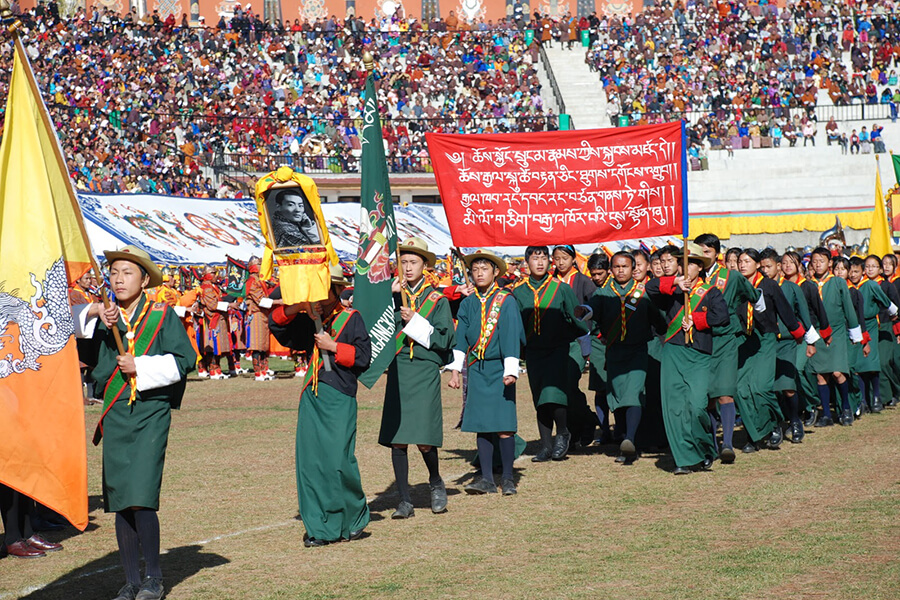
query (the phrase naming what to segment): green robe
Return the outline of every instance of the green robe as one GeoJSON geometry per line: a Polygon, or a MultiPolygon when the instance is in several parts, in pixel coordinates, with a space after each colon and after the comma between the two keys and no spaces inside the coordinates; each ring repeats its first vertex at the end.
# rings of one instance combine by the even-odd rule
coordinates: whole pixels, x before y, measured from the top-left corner
{"type": "MultiPolygon", "coordinates": [[[[434,329],[430,338],[430,346],[426,348],[405,335],[404,342],[388,368],[381,425],[379,436],[379,444],[389,447],[394,444],[415,444],[441,447],[443,440],[443,430],[440,367],[450,362],[450,352],[455,344],[455,335],[449,301],[441,295],[427,319],[434,329]]],[[[420,294],[417,308],[420,315],[425,316],[422,307],[430,293],[440,294],[428,285],[420,294]]],[[[404,326],[398,310],[394,315],[398,332],[404,326]]]]}
{"type": "Polygon", "coordinates": [[[868,356],[864,356],[861,345],[856,345],[853,352],[855,359],[851,366],[857,373],[877,372],[881,370],[879,335],[879,321],[878,316],[880,311],[887,308],[891,305],[891,301],[878,284],[872,280],[864,279],[857,288],[862,298],[863,304],[863,313],[865,321],[863,331],[868,333],[870,338],[870,351],[868,356]]]}
{"type": "Polygon", "coordinates": [[[503,385],[504,359],[513,358],[518,361],[524,338],[524,331],[519,310],[515,301],[506,291],[496,290],[485,299],[486,318],[494,299],[499,295],[506,295],[501,305],[493,333],[485,349],[483,358],[477,358],[472,350],[477,346],[481,337],[481,298],[476,294],[464,298],[460,304],[457,316],[456,349],[466,355],[464,362],[468,364],[466,398],[461,427],[462,431],[478,433],[505,432],[517,432],[516,395],[516,385],[503,385]]]}
{"type": "Polygon", "coordinates": [[[707,277],[706,281],[718,288],[723,295],[729,312],[729,324],[723,327],[714,329],[713,336],[713,350],[711,364],[712,372],[710,378],[708,396],[710,400],[723,396],[734,397],[737,390],[738,350],[743,339],[742,328],[737,311],[745,309],[746,303],[754,304],[758,301],[760,293],[746,278],[737,271],[727,269],[719,264],[707,277]]]}
{"type": "Polygon", "coordinates": [[[810,280],[819,285],[819,289],[832,331],[832,340],[830,345],[826,345],[823,339],[816,342],[816,353],[808,362],[809,369],[815,374],[830,374],[835,372],[850,373],[849,352],[850,343],[848,330],[859,326],[858,319],[851,300],[849,290],[844,279],[831,276],[824,283],[814,280],[810,280]]]}
{"type": "MultiPolygon", "coordinates": [[[[185,391],[187,374],[195,369],[197,356],[180,320],[171,307],[166,307],[159,333],[145,354],[150,355],[173,354],[182,380],[167,386],[137,393],[135,402],[130,406],[128,388],[109,409],[103,420],[102,477],[105,512],[116,512],[134,506],[158,510],[160,491],[171,417],[170,410],[179,408],[185,391]]],[[[96,392],[101,396],[117,365],[118,350],[111,332],[99,321],[93,337],[100,343],[98,361],[90,376],[94,382],[96,392]]],[[[145,306],[146,298],[142,296],[132,318],[135,331],[140,331],[140,325],[135,322],[145,306]]],[[[124,343],[127,330],[120,318],[118,327],[124,343]]]]}
{"type": "MultiPolygon", "coordinates": [[[[776,374],[774,388],[774,392],[793,391],[798,389],[798,377],[806,365],[806,344],[798,344],[791,335],[791,334],[780,317],[778,323],[779,329],[776,353],[776,374]]],[[[798,319],[807,331],[811,328],[811,320],[808,305],[800,287],[797,284],[783,278],[779,285],[784,295],[798,319]]]]}
{"type": "MultiPolygon", "coordinates": [[[[570,383],[570,345],[573,340],[589,331],[588,325],[575,317],[574,312],[577,302],[572,288],[552,278],[547,287],[542,290],[545,300],[536,316],[533,292],[523,281],[512,290],[519,307],[526,336],[525,359],[530,387],[535,407],[547,404],[568,405],[568,394],[570,383]]],[[[529,277],[529,281],[536,290],[551,276],[546,273],[543,279],[537,280],[529,277]]]]}
{"type": "Polygon", "coordinates": [[[663,417],[671,451],[676,465],[680,467],[689,467],[715,456],[714,440],[709,417],[707,413],[707,391],[710,378],[711,356],[691,348],[666,342],[662,347],[660,384],[662,391],[663,417]]]}

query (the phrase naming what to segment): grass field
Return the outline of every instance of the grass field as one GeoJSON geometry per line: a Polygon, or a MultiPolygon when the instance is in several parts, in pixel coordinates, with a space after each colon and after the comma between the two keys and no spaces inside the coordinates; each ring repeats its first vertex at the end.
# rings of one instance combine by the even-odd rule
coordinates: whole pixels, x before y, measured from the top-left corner
{"type": "MultiPolygon", "coordinates": [[[[596,449],[559,463],[532,464],[528,455],[517,460],[518,496],[468,496],[461,492],[473,473],[474,436],[452,430],[460,411],[459,392],[444,387],[445,444],[440,464],[450,495],[448,514],[430,513],[426,470],[416,451],[409,453],[416,517],[403,522],[389,519],[396,502],[389,452],[376,444],[383,386],[360,391],[357,454],[373,517],[365,539],[314,549],[302,548],[303,527],[297,516],[293,453],[300,380],[283,378],[263,384],[244,378],[225,382],[190,380],[182,410],[174,413],[161,500],[162,564],[169,599],[424,598],[780,599],[900,599],[900,510],[900,409],[866,417],[852,427],[810,431],[803,444],[738,457],[735,465],[716,465],[713,472],[674,477],[670,455],[645,455],[630,467],[612,463],[614,448],[596,449]]],[[[82,535],[71,529],[46,537],[64,543],[65,550],[40,560],[3,559],[0,563],[0,599],[111,599],[124,581],[116,550],[113,517],[101,511],[100,450],[89,445],[90,526],[82,535]]],[[[524,376],[519,383],[520,434],[530,442],[538,437],[524,376]]],[[[87,431],[91,433],[100,414],[97,406],[86,408],[87,431]]]]}

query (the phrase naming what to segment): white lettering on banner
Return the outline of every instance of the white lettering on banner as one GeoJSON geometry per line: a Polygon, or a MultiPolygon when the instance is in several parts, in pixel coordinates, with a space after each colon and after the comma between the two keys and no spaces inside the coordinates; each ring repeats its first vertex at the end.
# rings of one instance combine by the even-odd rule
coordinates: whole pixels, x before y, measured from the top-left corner
{"type": "Polygon", "coordinates": [[[369,332],[372,344],[371,353],[373,357],[378,356],[389,342],[393,340],[395,335],[394,326],[394,313],[393,306],[388,306],[376,322],[369,332]]]}

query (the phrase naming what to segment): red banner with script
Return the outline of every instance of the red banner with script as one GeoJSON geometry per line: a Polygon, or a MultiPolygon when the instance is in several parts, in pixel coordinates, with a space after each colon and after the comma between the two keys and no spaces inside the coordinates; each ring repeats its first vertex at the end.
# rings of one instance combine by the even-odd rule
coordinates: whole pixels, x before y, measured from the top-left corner
{"type": "Polygon", "coordinates": [[[687,223],[686,161],[682,123],[673,123],[612,129],[504,134],[425,134],[429,152],[454,244],[465,247],[576,244],[682,234],[687,223]]]}

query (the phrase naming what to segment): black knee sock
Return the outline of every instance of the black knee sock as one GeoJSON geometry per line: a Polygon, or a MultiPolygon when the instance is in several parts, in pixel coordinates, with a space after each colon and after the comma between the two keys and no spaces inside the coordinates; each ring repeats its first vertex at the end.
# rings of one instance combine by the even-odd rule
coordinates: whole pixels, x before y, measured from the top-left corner
{"type": "Polygon", "coordinates": [[[714,409],[708,409],[707,413],[710,423],[713,436],[713,440],[716,452],[720,451],[718,447],[717,433],[719,422],[719,417],[714,409]]]}
{"type": "Polygon", "coordinates": [[[565,434],[569,432],[567,425],[568,411],[566,406],[555,405],[553,411],[553,419],[556,425],[557,435],[565,434]]]}
{"type": "Polygon", "coordinates": [[[437,449],[436,447],[432,447],[428,452],[422,452],[422,456],[429,473],[429,482],[432,486],[441,482],[441,477],[439,471],[439,463],[437,449]]]}
{"type": "Polygon", "coordinates": [[[542,406],[537,408],[537,417],[539,433],[543,447],[549,450],[552,448],[552,438],[553,416],[552,411],[546,406],[542,406]]]}
{"type": "Polygon", "coordinates": [[[869,391],[867,383],[868,378],[862,374],[857,374],[857,383],[860,393],[861,404],[868,404],[870,399],[869,394],[868,396],[869,391]]]}
{"type": "Polygon", "coordinates": [[[145,561],[145,575],[149,577],[162,577],[160,565],[160,533],[158,515],[155,510],[148,509],[134,510],[135,527],[145,561]]]}
{"type": "Polygon", "coordinates": [[[21,540],[30,538],[33,533],[30,522],[30,513],[33,509],[33,500],[14,490],[5,486],[0,486],[0,510],[3,514],[4,542],[7,546],[15,543],[21,540]]]}
{"type": "Polygon", "coordinates": [[[880,373],[876,372],[871,374],[872,397],[873,401],[876,398],[880,399],[881,394],[880,391],[880,373]]]}
{"type": "Polygon", "coordinates": [[[512,479],[513,475],[513,464],[515,457],[515,436],[511,436],[509,437],[499,439],[499,444],[502,466],[502,475],[503,479],[512,479]]]}
{"type": "Polygon", "coordinates": [[[126,582],[133,585],[140,585],[141,581],[140,572],[140,542],[136,528],[134,511],[127,510],[116,512],[116,536],[122,565],[125,572],[126,582]]]}
{"type": "Polygon", "coordinates": [[[635,438],[636,432],[640,422],[642,414],[642,407],[638,406],[627,407],[625,415],[626,427],[626,432],[625,437],[633,442],[635,438]]]}
{"type": "Polygon", "coordinates": [[[478,453],[481,466],[482,478],[489,483],[494,483],[493,470],[493,463],[494,447],[492,439],[494,434],[486,433],[478,433],[476,440],[478,453]]]}
{"type": "Polygon", "coordinates": [[[789,416],[789,420],[793,423],[799,420],[799,393],[795,392],[793,395],[787,396],[787,400],[789,416]]]}
{"type": "Polygon", "coordinates": [[[841,398],[841,406],[842,410],[850,410],[849,395],[849,382],[846,378],[843,383],[836,384],[841,398]]]}
{"type": "Polygon", "coordinates": [[[735,404],[732,402],[719,404],[723,433],[723,447],[733,449],[733,436],[736,418],[736,411],[735,404]]]}
{"type": "Polygon", "coordinates": [[[830,389],[828,383],[824,384],[819,384],[817,385],[823,413],[823,417],[829,418],[831,417],[830,396],[830,389]]]}
{"type": "Polygon", "coordinates": [[[407,448],[392,448],[391,455],[393,468],[395,476],[398,491],[401,501],[410,502],[408,475],[409,470],[407,448]]]}

